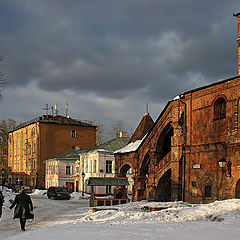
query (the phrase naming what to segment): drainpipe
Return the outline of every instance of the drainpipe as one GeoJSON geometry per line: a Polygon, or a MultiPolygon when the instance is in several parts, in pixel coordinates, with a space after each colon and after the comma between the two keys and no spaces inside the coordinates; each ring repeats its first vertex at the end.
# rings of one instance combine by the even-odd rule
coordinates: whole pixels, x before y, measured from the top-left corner
{"type": "Polygon", "coordinates": [[[183,104],[184,104],[183,127],[183,138],[184,136],[182,147],[182,162],[183,160],[182,169],[182,199],[183,203],[185,200],[185,196],[186,182],[186,103],[181,100],[185,98],[184,94],[179,96],[179,101],[183,104]]]}
{"type": "MultiPolygon", "coordinates": [[[[40,154],[41,150],[41,139],[40,124],[38,121],[36,125],[37,127],[35,128],[39,130],[37,131],[38,135],[38,159],[36,165],[37,165],[38,179],[39,177],[38,182],[39,180],[38,184],[38,187],[43,187],[41,186],[41,182],[42,176],[41,169],[40,164],[41,166],[41,152],[40,154]]],[[[44,181],[44,185],[46,188],[45,183],[45,178],[44,181]]]]}

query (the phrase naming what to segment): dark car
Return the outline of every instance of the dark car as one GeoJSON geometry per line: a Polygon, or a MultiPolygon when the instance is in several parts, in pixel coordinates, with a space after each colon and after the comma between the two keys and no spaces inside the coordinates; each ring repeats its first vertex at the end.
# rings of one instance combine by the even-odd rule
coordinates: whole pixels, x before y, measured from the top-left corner
{"type": "Polygon", "coordinates": [[[65,199],[69,200],[71,198],[69,193],[66,188],[62,187],[49,187],[47,193],[48,198],[51,199],[49,198],[60,199],[65,199]]]}

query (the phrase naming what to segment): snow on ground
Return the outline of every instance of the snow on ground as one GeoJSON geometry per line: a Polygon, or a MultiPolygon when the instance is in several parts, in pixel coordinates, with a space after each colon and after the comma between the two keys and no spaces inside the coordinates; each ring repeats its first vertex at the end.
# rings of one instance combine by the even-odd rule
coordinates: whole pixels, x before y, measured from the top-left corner
{"type": "MultiPolygon", "coordinates": [[[[13,240],[17,240],[21,238],[28,240],[32,239],[39,240],[58,239],[56,240],[66,239],[70,240],[83,239],[102,239],[106,240],[119,239],[163,239],[196,240],[209,239],[213,240],[217,239],[224,240],[228,240],[239,239],[240,231],[239,227],[240,223],[240,199],[232,199],[230,200],[218,201],[208,204],[190,204],[182,202],[149,202],[145,201],[139,202],[133,202],[126,204],[116,206],[102,207],[98,207],[104,210],[94,212],[91,208],[77,208],[74,210],[68,211],[61,217],[36,230],[28,230],[25,232],[21,232],[6,239],[13,240]],[[162,208],[162,210],[156,211],[146,211],[151,207],[158,208],[162,208]]],[[[45,198],[44,193],[35,191],[33,194],[37,194],[45,198]]],[[[10,192],[4,192],[5,197],[8,193],[11,199],[10,192]]],[[[79,195],[79,193],[72,193],[73,197],[79,195]]]]}

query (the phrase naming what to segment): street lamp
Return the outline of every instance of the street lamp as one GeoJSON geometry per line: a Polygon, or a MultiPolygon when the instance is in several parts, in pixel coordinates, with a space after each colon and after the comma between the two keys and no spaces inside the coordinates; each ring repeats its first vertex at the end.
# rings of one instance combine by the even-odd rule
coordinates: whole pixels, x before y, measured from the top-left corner
{"type": "Polygon", "coordinates": [[[83,172],[81,173],[82,179],[82,196],[84,196],[84,183],[85,173],[83,172]]]}
{"type": "Polygon", "coordinates": [[[1,171],[2,177],[2,186],[5,186],[5,181],[4,180],[5,174],[6,172],[4,168],[3,167],[1,171]]]}
{"type": "Polygon", "coordinates": [[[38,188],[38,172],[36,172],[36,188],[38,188]]]}
{"type": "Polygon", "coordinates": [[[231,179],[231,166],[232,164],[229,160],[228,165],[227,162],[224,158],[221,158],[218,162],[219,165],[222,170],[222,173],[224,173],[226,177],[230,177],[231,179]],[[225,166],[227,165],[227,170],[226,172],[225,166]],[[228,171],[228,176],[227,174],[228,171]]]}
{"type": "Polygon", "coordinates": [[[218,162],[219,165],[222,169],[223,170],[226,165],[226,160],[223,158],[221,158],[218,162]]]}

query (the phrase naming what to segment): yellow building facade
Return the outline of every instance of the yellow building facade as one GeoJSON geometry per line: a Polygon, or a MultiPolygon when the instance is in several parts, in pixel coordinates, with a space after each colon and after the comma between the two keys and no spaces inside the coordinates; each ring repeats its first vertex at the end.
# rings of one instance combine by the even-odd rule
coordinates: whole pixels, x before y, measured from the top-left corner
{"type": "Polygon", "coordinates": [[[38,187],[45,188],[45,160],[59,155],[69,151],[74,148],[77,147],[83,150],[95,147],[96,143],[96,126],[66,117],[60,116],[45,115],[43,116],[31,121],[20,125],[14,130],[9,133],[8,146],[8,156],[9,178],[11,183],[15,185],[25,185],[33,187],[38,187]]]}

